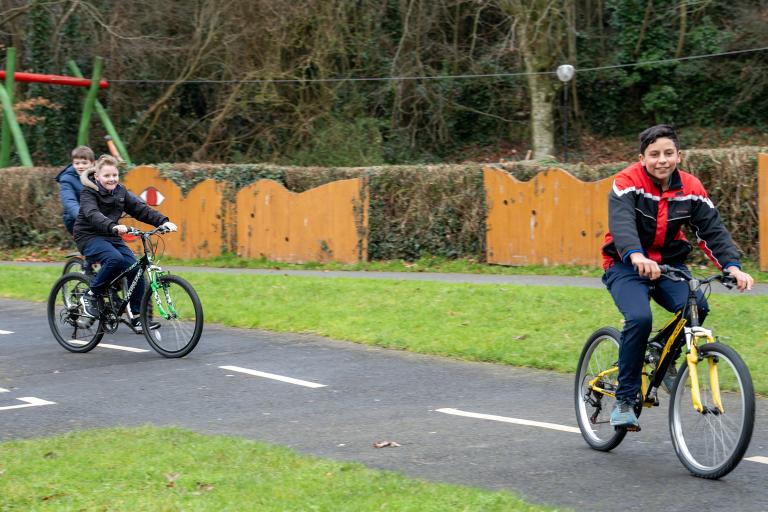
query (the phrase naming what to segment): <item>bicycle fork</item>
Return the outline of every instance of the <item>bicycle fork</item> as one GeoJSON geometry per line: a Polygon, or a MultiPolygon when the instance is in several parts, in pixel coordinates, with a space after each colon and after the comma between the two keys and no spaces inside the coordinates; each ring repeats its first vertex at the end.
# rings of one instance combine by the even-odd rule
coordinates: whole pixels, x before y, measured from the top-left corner
{"type": "MultiPolygon", "coordinates": [[[[690,328],[685,328],[685,333],[687,348],[686,360],[689,371],[689,375],[691,383],[691,397],[694,408],[700,413],[712,412],[705,409],[701,399],[701,392],[699,384],[698,371],[698,363],[700,359],[697,339],[704,339],[706,343],[714,343],[715,341],[710,330],[700,327],[692,327],[690,328]]],[[[717,362],[715,358],[707,358],[708,364],[710,390],[712,401],[720,414],[724,413],[724,408],[721,399],[719,380],[717,369],[717,362]]]]}
{"type": "Polygon", "coordinates": [[[150,285],[155,303],[161,316],[166,319],[175,318],[179,316],[175,308],[168,287],[169,286],[161,286],[158,281],[157,277],[160,272],[160,268],[153,265],[149,267],[150,281],[150,285]],[[162,287],[168,308],[168,311],[163,307],[159,292],[162,287]]]}

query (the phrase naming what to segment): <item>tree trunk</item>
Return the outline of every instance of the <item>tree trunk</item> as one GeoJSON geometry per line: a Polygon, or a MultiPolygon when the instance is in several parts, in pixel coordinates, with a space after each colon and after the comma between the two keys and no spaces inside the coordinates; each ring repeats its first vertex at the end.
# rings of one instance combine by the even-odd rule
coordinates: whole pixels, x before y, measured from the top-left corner
{"type": "Polygon", "coordinates": [[[554,93],[551,76],[529,74],[527,78],[531,104],[531,140],[533,148],[533,158],[543,158],[555,155],[554,128],[554,109],[553,105],[554,93]]]}

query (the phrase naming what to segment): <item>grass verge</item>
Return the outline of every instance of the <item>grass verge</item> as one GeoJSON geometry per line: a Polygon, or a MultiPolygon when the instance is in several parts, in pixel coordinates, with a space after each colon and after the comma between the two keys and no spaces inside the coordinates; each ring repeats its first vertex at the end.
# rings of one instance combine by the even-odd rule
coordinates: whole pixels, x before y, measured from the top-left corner
{"type": "Polygon", "coordinates": [[[232,437],[206,436],[175,428],[147,427],[127,429],[121,428],[90,431],[34,440],[0,443],[0,508],[5,511],[52,510],[124,510],[129,511],[258,510],[262,511],[313,510],[341,511],[385,510],[440,511],[544,511],[555,509],[527,504],[508,493],[487,491],[461,486],[423,482],[394,473],[367,469],[362,464],[339,462],[299,455],[288,449],[232,437]]]}
{"type": "MultiPolygon", "coordinates": [[[[291,276],[230,275],[189,271],[183,274],[196,288],[204,306],[206,321],[242,328],[261,328],[277,331],[314,333],[337,339],[442,356],[568,372],[574,372],[583,343],[594,329],[606,325],[620,326],[621,318],[607,291],[587,288],[460,284],[424,281],[334,279],[291,276]]],[[[728,296],[710,295],[711,312],[706,325],[720,334],[720,339],[738,350],[749,366],[758,392],[768,395],[768,318],[765,314],[768,296],[728,296]]],[[[32,268],[0,265],[0,297],[44,301],[59,272],[59,268],[32,268]]],[[[654,316],[660,325],[669,315],[656,307],[654,316]]]]}

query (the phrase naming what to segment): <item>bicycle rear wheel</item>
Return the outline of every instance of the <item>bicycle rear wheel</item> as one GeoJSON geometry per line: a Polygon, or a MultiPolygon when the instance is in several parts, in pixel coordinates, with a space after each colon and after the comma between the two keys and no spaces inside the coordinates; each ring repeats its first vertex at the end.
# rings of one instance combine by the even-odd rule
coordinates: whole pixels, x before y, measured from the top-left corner
{"type": "Polygon", "coordinates": [[[68,351],[81,353],[90,351],[98,344],[104,334],[100,319],[94,319],[84,315],[80,302],[80,298],[89,288],[89,282],[83,274],[75,273],[69,273],[59,278],[54,285],[49,295],[47,309],[48,322],[51,330],[58,343],[68,351]]]}
{"type": "Polygon", "coordinates": [[[670,433],[677,456],[690,472],[699,477],[711,479],[720,478],[734,469],[740,462],[750,443],[754,425],[755,405],[753,386],[749,370],[736,351],[720,343],[707,343],[698,348],[700,358],[696,365],[700,395],[703,412],[698,412],[693,406],[691,394],[691,374],[687,363],[683,365],[672,391],[669,414],[670,433]],[[716,396],[718,387],[722,409],[717,405],[713,390],[713,383],[716,396]],[[717,369],[712,374],[711,365],[717,369]],[[716,374],[717,382],[712,378],[716,374]]]}
{"type": "Polygon", "coordinates": [[[64,268],[62,275],[70,273],[84,273],[84,268],[85,262],[83,258],[79,256],[74,256],[67,259],[65,263],[64,268]]]}
{"type": "MultiPolygon", "coordinates": [[[[587,341],[582,351],[577,368],[575,382],[575,407],[578,424],[585,441],[594,449],[601,451],[608,451],[619,445],[626,435],[626,429],[615,429],[610,424],[610,414],[615,402],[615,398],[593,390],[588,384],[601,373],[617,367],[620,338],[619,331],[611,327],[604,327],[593,333],[587,341]]],[[[604,375],[597,383],[600,388],[614,394],[618,386],[618,370],[604,375]]]]}
{"type": "Polygon", "coordinates": [[[141,320],[145,337],[152,348],[165,357],[176,358],[185,356],[195,348],[201,336],[204,322],[202,306],[194,289],[186,280],[174,275],[164,275],[158,277],[159,287],[155,293],[149,286],[142,300],[141,315],[141,320]],[[159,325],[153,326],[156,321],[159,325]]]}

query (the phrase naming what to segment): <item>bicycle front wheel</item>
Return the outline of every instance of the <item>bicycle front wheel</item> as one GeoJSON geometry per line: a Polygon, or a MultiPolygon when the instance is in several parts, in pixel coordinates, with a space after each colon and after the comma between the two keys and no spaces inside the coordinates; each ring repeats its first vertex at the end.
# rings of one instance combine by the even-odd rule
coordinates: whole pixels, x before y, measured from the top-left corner
{"type": "Polygon", "coordinates": [[[142,300],[141,315],[141,320],[145,337],[152,348],[165,357],[174,358],[183,357],[193,350],[198,342],[202,333],[204,322],[202,306],[194,289],[186,280],[174,275],[163,275],[158,278],[158,288],[155,292],[149,286],[142,300]]]}
{"type": "Polygon", "coordinates": [[[88,352],[96,346],[104,335],[100,320],[85,316],[80,301],[81,296],[89,290],[89,282],[83,274],[75,273],[69,273],[60,277],[54,285],[48,298],[47,313],[50,328],[58,343],[67,350],[73,352],[88,352]]]}
{"type": "Polygon", "coordinates": [[[672,391],[669,414],[670,433],[677,456],[690,472],[699,477],[711,479],[720,478],[734,469],[740,462],[749,445],[754,425],[755,401],[752,381],[748,368],[735,350],[720,343],[707,343],[698,348],[699,360],[696,364],[696,370],[700,399],[703,410],[699,412],[693,405],[691,372],[688,364],[684,364],[672,391]]]}
{"type": "Polygon", "coordinates": [[[585,440],[594,449],[601,451],[608,451],[619,445],[626,435],[626,429],[615,429],[610,424],[610,414],[615,403],[615,393],[618,387],[618,355],[620,339],[619,331],[611,327],[604,327],[593,333],[587,341],[582,351],[577,369],[575,381],[575,406],[578,425],[585,440]],[[594,386],[614,396],[610,396],[594,389],[589,383],[598,378],[594,386]]]}

